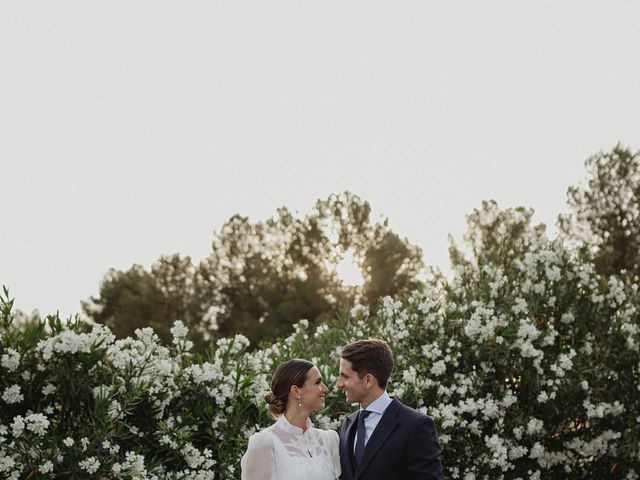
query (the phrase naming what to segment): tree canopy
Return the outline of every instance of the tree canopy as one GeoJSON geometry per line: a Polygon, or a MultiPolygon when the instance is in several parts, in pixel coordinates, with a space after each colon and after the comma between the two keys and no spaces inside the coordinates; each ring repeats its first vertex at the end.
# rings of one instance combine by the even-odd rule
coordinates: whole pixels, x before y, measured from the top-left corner
{"type": "Polygon", "coordinates": [[[197,344],[203,344],[212,337],[243,333],[253,342],[275,338],[289,331],[294,323],[302,319],[317,323],[335,315],[340,307],[360,300],[372,306],[383,296],[405,294],[420,286],[419,276],[424,268],[421,249],[391,230],[387,219],[372,220],[370,203],[346,191],[317,201],[310,214],[299,215],[282,206],[266,221],[253,222],[239,214],[232,216],[214,236],[210,255],[197,265],[193,265],[189,257],[163,256],[147,271],[137,264],[127,271],[110,270],[102,281],[99,294],[83,304],[85,313],[95,321],[110,326],[118,336],[131,335],[138,326],[153,326],[164,341],[168,340],[170,325],[178,318],[190,327],[197,344]],[[353,258],[362,272],[363,285],[347,285],[339,277],[336,266],[346,257],[353,258]]]}
{"type": "Polygon", "coordinates": [[[195,270],[190,258],[175,254],[160,257],[147,272],[141,265],[134,265],[127,271],[110,269],[102,280],[99,295],[83,303],[83,310],[93,321],[107,325],[119,339],[130,335],[138,328],[153,327],[162,341],[167,341],[171,338],[169,328],[175,320],[181,320],[194,329],[195,340],[203,342],[202,332],[198,328],[197,307],[194,303],[194,276],[195,270]]]}
{"type": "Polygon", "coordinates": [[[600,273],[610,275],[626,270],[640,276],[640,152],[633,152],[628,148],[618,145],[609,152],[600,152],[586,160],[587,180],[586,185],[573,186],[568,189],[568,203],[571,208],[571,213],[560,217],[559,224],[566,237],[594,255],[596,267],[600,273]]]}
{"type": "MultiPolygon", "coordinates": [[[[373,309],[381,297],[400,296],[424,287],[422,250],[392,230],[387,219],[372,220],[370,203],[351,193],[343,192],[317,201],[310,213],[303,216],[282,206],[269,219],[255,222],[240,214],[233,215],[214,236],[210,255],[197,264],[178,254],[163,256],[148,270],[136,264],[126,271],[109,270],[101,283],[99,294],[84,303],[84,311],[94,321],[108,325],[120,337],[132,335],[137,327],[152,326],[164,342],[170,338],[169,328],[175,320],[181,320],[190,328],[192,339],[199,346],[205,346],[211,338],[243,333],[255,344],[261,341],[274,339],[290,331],[292,325],[303,318],[315,324],[334,316],[341,306],[361,302],[373,309]],[[344,258],[353,258],[362,274],[363,285],[347,285],[339,276],[337,267],[344,258]]],[[[559,217],[562,240],[577,247],[573,250],[592,259],[599,274],[610,275],[625,272],[640,276],[640,155],[618,145],[609,152],[596,154],[586,161],[587,183],[568,188],[569,213],[559,217]]],[[[468,216],[469,230],[465,238],[469,256],[450,240],[450,255],[454,271],[470,266],[498,265],[505,269],[532,249],[545,236],[545,226],[532,224],[533,210],[523,207],[500,209],[494,200],[484,202],[468,216]]]]}

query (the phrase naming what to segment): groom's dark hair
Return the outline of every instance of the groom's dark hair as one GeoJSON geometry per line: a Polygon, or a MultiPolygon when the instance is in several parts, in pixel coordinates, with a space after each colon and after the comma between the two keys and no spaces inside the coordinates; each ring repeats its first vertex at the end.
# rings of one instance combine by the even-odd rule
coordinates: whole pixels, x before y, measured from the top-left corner
{"type": "Polygon", "coordinates": [[[353,370],[357,372],[359,379],[368,373],[372,374],[377,380],[380,388],[386,388],[390,376],[393,370],[394,364],[393,355],[388,345],[385,341],[377,339],[371,339],[367,340],[362,340],[351,343],[343,347],[341,357],[351,363],[353,370]]]}

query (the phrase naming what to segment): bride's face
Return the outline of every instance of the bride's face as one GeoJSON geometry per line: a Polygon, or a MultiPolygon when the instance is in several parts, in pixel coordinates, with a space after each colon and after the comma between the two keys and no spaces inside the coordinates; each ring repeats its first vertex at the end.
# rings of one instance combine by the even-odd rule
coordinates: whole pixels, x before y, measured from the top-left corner
{"type": "MultiPolygon", "coordinates": [[[[301,402],[303,406],[308,408],[312,411],[321,410],[325,408],[325,396],[328,391],[328,387],[324,383],[318,369],[314,366],[308,371],[306,380],[303,386],[298,388],[301,402]]],[[[293,399],[293,403],[297,402],[297,399],[293,399]]]]}

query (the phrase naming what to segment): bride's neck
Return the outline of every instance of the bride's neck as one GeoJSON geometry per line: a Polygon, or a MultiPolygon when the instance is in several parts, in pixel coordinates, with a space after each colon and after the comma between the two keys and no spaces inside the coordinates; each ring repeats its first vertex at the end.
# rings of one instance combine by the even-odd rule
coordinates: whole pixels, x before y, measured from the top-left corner
{"type": "Polygon", "coordinates": [[[308,411],[297,408],[298,409],[287,409],[284,414],[287,421],[291,424],[300,428],[304,431],[306,431],[308,422],[309,415],[308,411]]]}

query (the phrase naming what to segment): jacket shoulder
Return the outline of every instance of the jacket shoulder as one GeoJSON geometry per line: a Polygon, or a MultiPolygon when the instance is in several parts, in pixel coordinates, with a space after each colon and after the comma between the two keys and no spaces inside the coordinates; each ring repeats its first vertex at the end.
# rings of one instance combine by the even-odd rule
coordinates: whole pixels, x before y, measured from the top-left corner
{"type": "Polygon", "coordinates": [[[406,405],[405,405],[398,400],[398,416],[409,421],[420,421],[426,419],[433,421],[431,417],[420,411],[406,405]]]}

